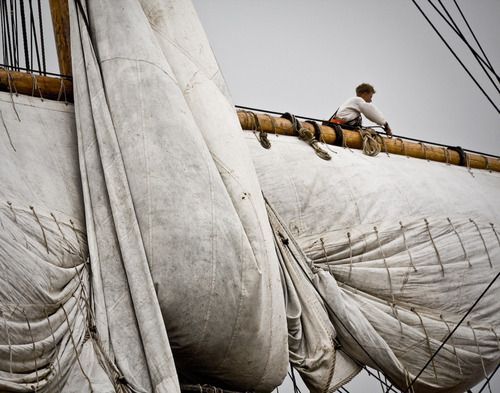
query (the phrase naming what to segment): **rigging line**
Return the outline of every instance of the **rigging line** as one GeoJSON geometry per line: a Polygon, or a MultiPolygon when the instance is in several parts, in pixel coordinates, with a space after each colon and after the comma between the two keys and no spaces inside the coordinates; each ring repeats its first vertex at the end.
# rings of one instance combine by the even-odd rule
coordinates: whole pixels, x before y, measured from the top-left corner
{"type": "Polygon", "coordinates": [[[18,11],[17,1],[15,0],[10,0],[11,2],[11,16],[13,28],[13,36],[15,31],[14,42],[14,66],[18,68],[19,66],[19,45],[18,18],[18,14],[17,9],[18,11]]]}
{"type": "Polygon", "coordinates": [[[2,48],[4,60],[5,60],[10,63],[9,54],[9,42],[8,37],[9,29],[8,22],[7,5],[5,1],[2,1],[2,3],[0,6],[0,15],[2,27],[2,48]]]}
{"type": "Polygon", "coordinates": [[[9,13],[9,8],[6,1],[4,2],[5,6],[5,13],[7,28],[8,50],[9,48],[9,59],[8,63],[11,64],[13,63],[13,43],[11,37],[11,30],[12,32],[12,37],[13,35],[12,27],[9,21],[9,17],[10,11],[9,13]]]}
{"type": "Polygon", "coordinates": [[[479,62],[485,66],[498,78],[498,76],[493,68],[491,64],[478,54],[476,50],[472,47],[462,32],[444,4],[443,4],[441,0],[437,0],[445,12],[448,17],[448,20],[438,9],[431,0],[427,1],[432,5],[435,10],[443,19],[449,26],[462,40],[467,46],[479,62]]]}
{"type": "Polygon", "coordinates": [[[31,57],[30,62],[30,69],[33,69],[33,43],[32,24],[32,18],[31,1],[33,0],[28,0],[30,12],[30,19],[29,23],[30,29],[30,53],[31,57]]]}
{"type": "MultiPolygon", "coordinates": [[[[352,338],[360,348],[365,354],[373,363],[378,369],[382,370],[382,368],[372,356],[368,352],[361,344],[353,334],[346,326],[343,322],[337,315],[323,296],[317,288],[309,275],[304,269],[294,252],[291,252],[289,245],[285,244],[282,239],[277,237],[273,230],[273,234],[277,243],[281,241],[284,246],[289,249],[291,254],[295,261],[309,281],[315,290],[318,295],[324,303],[328,311],[335,317],[345,330],[352,338]]],[[[266,205],[273,214],[274,218],[279,224],[279,225],[285,229],[285,224],[282,222],[277,213],[271,205],[268,199],[263,195],[266,205]]],[[[306,260],[307,258],[296,242],[292,235],[287,237],[291,241],[297,249],[302,255],[306,260]]],[[[392,387],[394,385],[391,381],[391,386],[389,386],[386,392],[393,390],[392,387]]],[[[352,359],[354,361],[359,365],[359,362],[356,362],[356,360],[352,359]]]]}
{"type": "Polygon", "coordinates": [[[39,24],[40,38],[40,42],[42,57],[42,69],[45,76],[46,71],[46,67],[45,48],[44,41],[43,22],[41,4],[41,0],[38,0],[38,8],[39,24]]]}
{"type": "Polygon", "coordinates": [[[493,372],[490,374],[481,388],[477,393],[481,393],[486,387],[487,386],[488,386],[490,381],[498,370],[500,366],[500,364],[498,364],[493,372]]]}
{"type": "MultiPolygon", "coordinates": [[[[36,57],[39,70],[41,67],[40,57],[38,44],[38,40],[36,31],[34,14],[32,4],[32,0],[29,0],[30,14],[30,41],[32,48],[33,46],[33,41],[35,47],[36,57]]],[[[33,49],[31,49],[32,61],[33,62],[33,49]]],[[[32,70],[33,68],[33,64],[31,66],[32,70]]]]}
{"type": "Polygon", "coordinates": [[[3,1],[0,5],[0,12],[1,30],[2,48],[2,54],[5,62],[6,53],[5,32],[5,27],[3,15],[4,14],[3,9],[4,11],[4,3],[3,1]]]}
{"type": "Polygon", "coordinates": [[[480,85],[464,64],[456,54],[440,33],[421,8],[417,3],[416,0],[411,0],[431,26],[436,33],[441,39],[467,73],[475,83],[488,100],[496,110],[498,114],[500,114],[500,110],[480,85]]]}
{"type": "Polygon", "coordinates": [[[22,29],[22,33],[25,59],[25,69],[29,69],[30,65],[28,49],[27,37],[26,26],[25,13],[24,0],[20,0],[20,13],[22,29]]]}
{"type": "MultiPolygon", "coordinates": [[[[470,32],[478,46],[482,53],[484,57],[492,69],[493,69],[493,67],[482,47],[476,37],[463,13],[456,0],[454,0],[454,2],[458,10],[467,26],[470,32]]],[[[497,77],[498,79],[498,74],[497,77]]]]}
{"type": "Polygon", "coordinates": [[[441,0],[438,0],[439,3],[444,10],[447,15],[449,20],[443,14],[435,5],[431,0],[427,0],[441,17],[450,27],[462,40],[466,45],[469,49],[485,74],[492,84],[499,94],[500,93],[500,89],[495,82],[488,71],[488,70],[498,79],[496,80],[500,80],[494,69],[488,65],[484,59],[474,50],[465,37],[442,2],[441,0]],[[485,69],[485,65],[489,69],[485,69]]]}
{"type": "MultiPolygon", "coordinates": [[[[424,140],[393,134],[393,137],[421,143],[431,144],[436,146],[445,147],[450,147],[450,145],[443,144],[435,142],[432,142],[424,140]]],[[[234,105],[236,109],[241,109],[255,111],[272,114],[278,115],[282,115],[284,113],[274,111],[256,108],[238,105],[234,105]]],[[[463,149],[464,151],[481,155],[485,155],[494,158],[500,158],[500,156],[488,153],[481,152],[464,148],[463,149]]],[[[319,122],[323,122],[327,120],[323,120],[305,116],[293,115],[297,118],[316,121],[319,122]]],[[[383,136],[384,133],[377,132],[383,136]]]]}
{"type": "MultiPolygon", "coordinates": [[[[440,345],[422,368],[419,373],[415,376],[408,387],[403,393],[407,393],[420,376],[431,362],[458,328],[472,311],[479,302],[495,282],[500,275],[500,271],[483,291],[465,314],[456,325],[453,330],[449,333],[440,345]]],[[[385,392],[388,393],[388,390],[385,392]]]]}

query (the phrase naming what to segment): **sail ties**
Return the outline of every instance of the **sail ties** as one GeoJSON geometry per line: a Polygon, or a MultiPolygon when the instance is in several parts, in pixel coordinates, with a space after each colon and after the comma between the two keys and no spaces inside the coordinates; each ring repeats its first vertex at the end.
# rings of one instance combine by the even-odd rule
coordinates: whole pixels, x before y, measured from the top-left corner
{"type": "Polygon", "coordinates": [[[452,229],[456,235],[458,239],[464,254],[464,258],[467,262],[469,267],[472,267],[472,265],[470,261],[470,259],[466,250],[463,242],[460,236],[452,222],[450,218],[448,217],[447,216],[447,221],[448,221],[452,229]]]}
{"type": "Polygon", "coordinates": [[[366,128],[368,129],[362,129],[362,127],[359,131],[362,138],[363,144],[362,150],[364,154],[372,157],[376,156],[380,153],[381,149],[380,143],[376,140],[382,138],[372,129],[366,128]]]}
{"type": "Polygon", "coordinates": [[[467,324],[470,328],[472,332],[477,350],[478,355],[480,359],[484,377],[487,381],[488,386],[490,393],[493,391],[491,391],[491,387],[489,384],[488,378],[488,374],[486,368],[483,357],[483,355],[481,352],[477,337],[475,330],[470,321],[468,319],[467,324]]]}
{"type": "MultiPolygon", "coordinates": [[[[254,112],[246,111],[238,111],[244,114],[245,117],[250,117],[252,121],[252,130],[257,139],[263,148],[267,149],[271,149],[271,144],[268,138],[267,133],[263,130],[258,117],[254,112]],[[255,133],[258,132],[258,136],[257,133],[255,133]]],[[[276,133],[274,122],[272,122],[274,133],[276,133]]]]}
{"type": "Polygon", "coordinates": [[[424,219],[424,223],[425,221],[427,231],[433,247],[435,251],[439,265],[440,265],[442,275],[444,278],[445,273],[444,272],[444,267],[441,258],[440,254],[436,245],[430,229],[430,226],[428,221],[425,217],[424,219]]]}
{"type": "Polygon", "coordinates": [[[454,356],[455,356],[457,363],[458,368],[460,375],[463,375],[463,373],[460,362],[457,352],[455,344],[451,331],[450,327],[448,323],[444,318],[442,314],[440,314],[440,318],[447,328],[448,334],[450,337],[450,342],[452,346],[454,356]]]}
{"type": "Polygon", "coordinates": [[[321,148],[318,141],[321,139],[321,130],[319,126],[316,122],[309,121],[308,123],[312,125],[315,131],[315,135],[307,128],[303,127],[293,114],[287,112],[282,115],[282,117],[290,121],[293,127],[294,133],[298,135],[300,139],[304,141],[310,145],[314,150],[317,156],[324,160],[331,160],[331,157],[329,153],[321,148]]]}
{"type": "Polygon", "coordinates": [[[432,356],[433,353],[431,345],[431,340],[423,321],[423,320],[420,314],[418,313],[414,307],[410,307],[410,311],[417,315],[418,318],[424,334],[426,338],[426,343],[429,354],[431,356],[430,361],[432,365],[433,370],[436,383],[438,383],[438,379],[437,372],[435,364],[434,359],[432,356]]]}
{"type": "Polygon", "coordinates": [[[493,268],[492,261],[484,238],[478,225],[473,219],[469,219],[469,220],[475,227],[478,233],[484,247],[489,263],[490,267],[493,268]]]}
{"type": "Polygon", "coordinates": [[[376,236],[378,245],[381,253],[384,265],[387,272],[389,287],[392,300],[393,303],[395,303],[395,299],[394,294],[392,283],[389,266],[388,266],[385,253],[384,253],[380,239],[378,230],[376,226],[373,227],[376,236]]]}

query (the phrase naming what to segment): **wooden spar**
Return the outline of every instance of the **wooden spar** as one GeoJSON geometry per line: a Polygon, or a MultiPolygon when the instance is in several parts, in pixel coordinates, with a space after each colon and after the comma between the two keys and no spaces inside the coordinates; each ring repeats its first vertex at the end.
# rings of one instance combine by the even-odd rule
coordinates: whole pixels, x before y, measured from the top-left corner
{"type": "Polygon", "coordinates": [[[56,47],[57,50],[60,74],[67,76],[71,76],[72,74],[71,53],[70,46],[70,36],[69,15],[68,0],[50,0],[50,6],[52,18],[56,47]]]}
{"type": "MultiPolygon", "coordinates": [[[[383,142],[380,151],[395,154],[441,162],[457,165],[460,165],[460,155],[457,151],[443,147],[408,141],[398,138],[389,138],[381,136],[383,142]]],[[[259,114],[255,113],[262,131],[284,135],[297,136],[290,121],[286,119],[265,114],[259,114]]],[[[500,158],[491,157],[484,155],[466,152],[467,165],[472,168],[483,169],[500,172],[500,158]]],[[[343,129],[343,137],[345,146],[356,149],[362,149],[363,145],[361,134],[357,131],[343,129]]],[[[254,114],[247,111],[238,111],[238,116],[241,125],[244,130],[256,130],[257,128],[255,123],[254,114]]],[[[336,135],[332,127],[320,125],[323,142],[334,145],[336,140],[336,135]]],[[[301,126],[310,130],[314,136],[314,129],[313,125],[302,121],[301,126]]]]}
{"type": "MultiPolygon", "coordinates": [[[[0,90],[10,92],[57,100],[73,102],[73,89],[71,80],[0,69],[0,90]]],[[[460,155],[457,151],[432,145],[408,141],[397,138],[388,138],[381,136],[384,142],[380,151],[390,153],[452,164],[460,166],[460,155]]],[[[290,121],[286,119],[265,114],[256,114],[261,127],[262,131],[284,135],[296,136],[290,121]]],[[[468,164],[471,168],[484,169],[500,172],[500,158],[466,152],[468,164]]],[[[360,132],[342,129],[345,146],[357,149],[362,149],[363,143],[360,132]]],[[[254,117],[245,111],[239,111],[238,116],[243,130],[256,130],[254,117]]],[[[335,131],[330,127],[320,125],[323,142],[334,145],[336,140],[335,131]]],[[[308,129],[314,134],[314,127],[310,124],[303,121],[302,126],[308,129]]]]}
{"type": "Polygon", "coordinates": [[[22,72],[8,71],[4,69],[0,69],[0,90],[15,93],[56,100],[67,101],[72,102],[73,98],[73,92],[72,83],[70,80],[52,77],[38,75],[22,72]]]}

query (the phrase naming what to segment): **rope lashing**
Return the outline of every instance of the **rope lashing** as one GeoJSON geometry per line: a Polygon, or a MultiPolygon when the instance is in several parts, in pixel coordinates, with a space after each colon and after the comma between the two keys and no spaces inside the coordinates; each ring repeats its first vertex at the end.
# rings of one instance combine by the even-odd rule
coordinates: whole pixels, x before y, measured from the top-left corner
{"type": "MultiPolygon", "coordinates": [[[[427,348],[430,356],[431,354],[431,357],[433,352],[432,349],[431,344],[431,340],[423,321],[422,317],[421,316],[416,310],[413,306],[412,308],[411,306],[410,311],[416,314],[419,320],[426,339],[427,348]]],[[[438,377],[436,368],[433,357],[431,360],[434,376],[436,383],[438,383],[438,377]]]]}
{"type": "MultiPolygon", "coordinates": [[[[317,122],[313,121],[306,121],[306,123],[308,123],[312,125],[315,131],[314,137],[317,142],[319,142],[323,143],[326,148],[333,154],[337,154],[338,153],[329,148],[324,139],[322,134],[321,127],[317,122]]],[[[331,157],[325,159],[327,159],[327,160],[331,159],[331,157]]],[[[330,153],[324,152],[328,155],[330,153]]]]}
{"type": "Polygon", "coordinates": [[[458,368],[460,375],[464,375],[463,374],[460,362],[456,349],[455,343],[453,338],[451,335],[451,331],[450,327],[448,323],[444,318],[442,314],[441,313],[440,318],[446,326],[448,331],[448,333],[450,336],[450,340],[453,350],[454,355],[456,359],[458,368]]]}
{"type": "Polygon", "coordinates": [[[457,152],[459,155],[459,165],[461,166],[465,166],[466,164],[467,159],[466,158],[466,154],[462,147],[458,146],[452,147],[453,146],[449,146],[448,149],[457,152]]]}
{"type": "Polygon", "coordinates": [[[378,155],[381,151],[381,147],[377,139],[380,138],[374,130],[370,129],[359,129],[359,131],[363,141],[363,154],[374,157],[378,155]]]}
{"type": "Polygon", "coordinates": [[[310,120],[304,122],[310,124],[313,126],[314,130],[314,138],[318,141],[322,141],[323,138],[322,137],[321,126],[320,128],[319,124],[314,121],[308,121],[310,120]]]}
{"type": "Polygon", "coordinates": [[[253,112],[241,111],[246,115],[244,116],[249,116],[253,119],[252,127],[255,135],[255,130],[259,133],[256,137],[263,148],[267,149],[271,149],[271,144],[267,136],[267,133],[263,131],[258,116],[253,112]]]}
{"type": "Polygon", "coordinates": [[[281,117],[291,121],[294,132],[300,137],[298,138],[302,140],[309,144],[314,150],[317,156],[325,160],[330,160],[331,158],[330,154],[321,148],[313,133],[309,129],[302,127],[301,123],[300,123],[292,113],[286,112],[281,117]]]}
{"type": "Polygon", "coordinates": [[[345,147],[344,136],[342,128],[339,124],[328,122],[323,122],[322,124],[329,127],[333,129],[335,133],[335,138],[334,145],[337,146],[341,147],[345,147]]]}

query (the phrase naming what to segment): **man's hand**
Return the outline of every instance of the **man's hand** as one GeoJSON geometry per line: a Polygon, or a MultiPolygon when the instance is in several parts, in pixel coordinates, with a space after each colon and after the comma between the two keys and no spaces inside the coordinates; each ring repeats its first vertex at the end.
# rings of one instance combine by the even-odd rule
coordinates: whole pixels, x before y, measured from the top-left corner
{"type": "Polygon", "coordinates": [[[388,123],[386,122],[384,125],[384,130],[389,138],[392,138],[392,131],[388,123]]]}

